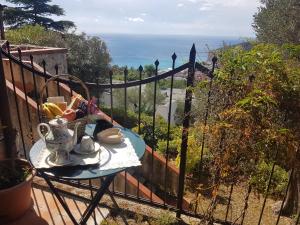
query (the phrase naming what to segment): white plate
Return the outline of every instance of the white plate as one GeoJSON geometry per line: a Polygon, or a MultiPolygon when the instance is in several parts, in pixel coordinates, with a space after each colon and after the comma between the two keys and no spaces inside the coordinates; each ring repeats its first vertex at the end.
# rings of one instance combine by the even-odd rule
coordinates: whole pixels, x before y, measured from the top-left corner
{"type": "Polygon", "coordinates": [[[86,155],[93,154],[99,151],[100,150],[100,146],[99,143],[95,142],[94,143],[94,151],[86,152],[80,150],[80,144],[78,144],[74,147],[73,151],[78,154],[82,155],[86,155]]]}

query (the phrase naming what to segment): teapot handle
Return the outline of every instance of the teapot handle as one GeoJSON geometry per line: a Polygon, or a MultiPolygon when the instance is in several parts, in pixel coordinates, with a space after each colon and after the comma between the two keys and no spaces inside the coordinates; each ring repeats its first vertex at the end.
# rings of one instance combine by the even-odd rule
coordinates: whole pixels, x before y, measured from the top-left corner
{"type": "Polygon", "coordinates": [[[51,130],[49,125],[45,123],[40,123],[39,125],[38,123],[37,130],[37,131],[41,139],[45,142],[45,136],[48,135],[51,130]],[[46,135],[43,135],[41,132],[40,126],[41,128],[41,126],[45,126],[47,128],[47,132],[46,135]]]}

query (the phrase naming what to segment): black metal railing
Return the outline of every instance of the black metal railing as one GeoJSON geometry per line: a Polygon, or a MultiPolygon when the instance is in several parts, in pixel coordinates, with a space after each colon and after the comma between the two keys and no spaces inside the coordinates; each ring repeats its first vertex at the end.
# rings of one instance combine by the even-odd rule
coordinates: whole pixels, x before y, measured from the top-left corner
{"type": "MultiPolygon", "coordinates": [[[[124,82],[120,83],[113,83],[113,72],[109,71],[109,83],[106,84],[85,82],[89,89],[95,90],[98,104],[100,103],[101,94],[105,91],[109,93],[110,97],[109,115],[112,123],[115,117],[114,92],[117,89],[124,89],[124,121],[126,121],[128,116],[128,88],[134,87],[138,89],[137,108],[136,116],[138,123],[138,133],[141,134],[142,112],[142,85],[154,83],[153,89],[154,93],[153,98],[152,125],[152,139],[156,140],[156,129],[157,85],[160,80],[166,79],[170,79],[170,93],[168,101],[167,126],[167,141],[165,154],[161,166],[164,172],[163,183],[160,191],[158,195],[162,202],[154,201],[154,196],[157,185],[155,184],[156,176],[160,176],[163,174],[155,174],[154,165],[157,159],[155,145],[148,152],[150,160],[146,163],[150,165],[148,181],[146,186],[150,190],[150,194],[147,198],[141,196],[140,191],[142,175],[139,171],[136,175],[131,170],[124,173],[124,191],[115,190],[115,181],[110,189],[112,193],[118,196],[150,205],[168,209],[175,211],[178,218],[183,213],[190,216],[207,219],[205,213],[201,213],[199,209],[201,202],[197,201],[193,210],[185,206],[185,200],[184,195],[186,179],[186,168],[189,134],[189,129],[191,125],[191,116],[193,96],[193,90],[195,75],[195,71],[200,71],[210,80],[209,89],[206,100],[207,104],[204,117],[204,128],[207,124],[209,111],[211,91],[217,60],[215,57],[212,59],[211,68],[206,67],[196,61],[196,47],[193,45],[190,52],[189,62],[176,67],[176,61],[177,57],[175,53],[171,56],[172,62],[172,70],[159,74],[159,61],[155,60],[155,72],[152,77],[143,78],[143,66],[138,67],[139,79],[134,81],[128,81],[128,70],[124,69],[124,82]],[[177,176],[178,180],[177,195],[173,196],[176,203],[170,203],[168,189],[168,177],[172,172],[169,152],[172,104],[174,99],[173,93],[174,87],[174,76],[179,73],[187,69],[186,86],[186,92],[184,100],[184,115],[182,123],[182,128],[180,154],[180,162],[177,176]],[[128,193],[128,183],[127,181],[129,174],[137,179],[137,192],[133,194],[128,193]]],[[[22,154],[27,159],[28,151],[35,140],[34,129],[35,131],[34,122],[39,123],[42,119],[39,110],[39,102],[36,101],[37,109],[32,109],[32,105],[29,98],[35,99],[39,99],[39,84],[48,80],[52,75],[47,72],[47,62],[42,61],[42,71],[36,68],[34,62],[34,58],[31,54],[29,62],[24,62],[20,48],[15,54],[11,53],[8,42],[5,47],[1,48],[0,61],[8,60],[8,67],[3,69],[4,63],[0,64],[3,72],[0,76],[4,76],[6,71],[6,79],[11,81],[13,88],[12,90],[13,102],[11,102],[12,114],[16,115],[15,125],[20,134],[22,154]],[[33,83],[33,93],[29,94],[26,85],[29,81],[33,83]],[[21,89],[25,94],[25,99],[20,98],[17,89],[21,89]],[[17,83],[15,77],[18,72],[21,78],[17,83]],[[22,101],[26,107],[20,107],[22,101]],[[28,123],[23,123],[25,119],[28,123]]],[[[238,207],[242,209],[240,214],[234,218],[228,215],[232,206],[232,195],[234,192],[234,186],[232,183],[229,188],[229,194],[223,212],[224,217],[220,216],[213,217],[213,220],[225,224],[244,224],[245,219],[249,205],[252,188],[250,184],[246,189],[245,196],[238,207]]],[[[58,179],[56,181],[80,188],[87,189],[92,191],[97,189],[97,186],[90,181],[88,183],[69,181],[58,179]]],[[[74,88],[78,87],[77,83],[71,80],[64,80],[62,79],[57,81],[55,87],[58,95],[62,94],[60,83],[66,84],[70,89],[69,95],[72,96],[74,88]]],[[[268,193],[274,170],[275,163],[270,174],[268,186],[259,215],[258,224],[262,224],[262,218],[264,214],[265,206],[268,197],[268,193]]],[[[201,170],[204,154],[204,148],[206,140],[205,129],[204,129],[201,141],[200,160],[199,167],[201,170]]],[[[279,222],[281,216],[282,204],[281,207],[276,224],[279,222]]],[[[58,73],[58,67],[56,64],[55,69],[57,75],[58,73]]],[[[48,96],[50,91],[47,88],[46,95],[48,96]]],[[[299,214],[297,220],[295,224],[298,224],[299,214]]],[[[286,198],[287,192],[286,192],[283,199],[286,198]]]]}

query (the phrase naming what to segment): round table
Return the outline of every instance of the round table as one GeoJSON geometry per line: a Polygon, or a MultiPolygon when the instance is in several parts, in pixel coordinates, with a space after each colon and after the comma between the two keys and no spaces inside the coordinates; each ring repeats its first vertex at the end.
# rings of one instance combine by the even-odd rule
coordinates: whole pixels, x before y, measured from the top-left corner
{"type": "MultiPolygon", "coordinates": [[[[122,168],[107,170],[103,170],[97,165],[92,165],[88,166],[71,166],[59,167],[48,169],[43,169],[44,172],[49,176],[66,179],[78,180],[87,179],[92,179],[106,176],[123,171],[123,170],[127,168],[122,168]]],[[[122,131],[123,135],[128,138],[131,142],[139,159],[141,159],[144,154],[146,145],[142,138],[140,136],[128,129],[119,127],[122,131]]],[[[40,150],[45,147],[45,142],[40,139],[33,145],[29,153],[29,159],[33,166],[35,166],[40,150]]]]}
{"type": "MultiPolygon", "coordinates": [[[[37,169],[38,174],[45,179],[50,188],[57,198],[74,224],[86,224],[87,221],[103,196],[106,191],[110,191],[108,189],[114,178],[119,172],[123,171],[130,167],[105,170],[101,170],[101,166],[97,165],[77,166],[72,166],[58,167],[47,169],[37,169]],[[103,178],[103,182],[101,182],[101,185],[83,214],[79,222],[77,222],[73,215],[68,206],[64,201],[60,194],[59,190],[52,184],[51,178],[55,180],[57,179],[72,180],[85,180],[99,178],[103,178]]],[[[119,127],[121,130],[125,138],[129,138],[138,158],[141,159],[145,152],[146,145],[142,138],[138,135],[130,130],[126,128],[119,127]]],[[[44,141],[40,139],[33,145],[29,153],[29,159],[32,165],[35,166],[39,155],[40,150],[45,147],[44,141]]]]}

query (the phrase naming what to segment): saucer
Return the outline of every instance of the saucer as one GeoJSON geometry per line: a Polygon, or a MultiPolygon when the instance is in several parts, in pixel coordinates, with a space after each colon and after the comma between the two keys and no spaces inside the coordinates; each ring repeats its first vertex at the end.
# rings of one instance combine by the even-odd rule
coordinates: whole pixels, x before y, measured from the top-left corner
{"type": "Polygon", "coordinates": [[[73,151],[78,154],[85,155],[87,155],[95,153],[99,151],[100,150],[100,146],[99,143],[95,142],[94,143],[94,150],[89,152],[88,151],[86,152],[80,150],[80,144],[78,144],[74,147],[73,151]]]}
{"type": "Polygon", "coordinates": [[[50,154],[46,159],[46,161],[49,165],[53,167],[58,166],[64,166],[69,165],[73,163],[73,161],[69,159],[69,160],[64,161],[63,163],[59,163],[59,164],[52,161],[51,162],[51,158],[53,158],[53,155],[50,154]]]}

